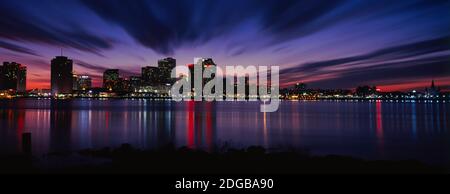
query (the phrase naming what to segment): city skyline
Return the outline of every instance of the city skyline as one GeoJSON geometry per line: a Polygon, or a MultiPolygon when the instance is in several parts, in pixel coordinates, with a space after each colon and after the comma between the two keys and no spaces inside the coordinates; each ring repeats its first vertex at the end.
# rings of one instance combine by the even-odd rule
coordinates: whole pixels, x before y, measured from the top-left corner
{"type": "Polygon", "coordinates": [[[228,1],[217,1],[209,3],[202,1],[138,1],[133,6],[120,1],[97,2],[91,1],[49,1],[39,2],[32,1],[6,2],[0,5],[3,16],[0,20],[0,47],[0,61],[12,61],[27,66],[27,89],[40,88],[50,88],[50,60],[63,48],[64,54],[73,60],[73,68],[78,75],[90,75],[94,87],[102,86],[103,72],[107,69],[120,69],[125,77],[141,75],[141,68],[148,66],[157,66],[157,60],[169,57],[177,59],[178,65],[191,64],[194,57],[212,58],[220,65],[279,65],[281,70],[280,83],[284,86],[303,81],[313,88],[353,88],[359,85],[375,85],[384,91],[422,89],[429,86],[430,80],[435,80],[437,84],[447,91],[450,85],[449,64],[450,43],[449,32],[450,17],[447,13],[449,2],[412,1],[385,3],[381,1],[369,1],[359,2],[341,1],[309,3],[305,4],[300,1],[267,2],[249,1],[242,2],[228,1]]]}
{"type": "MultiPolygon", "coordinates": [[[[125,88],[133,88],[136,90],[143,86],[150,86],[154,87],[159,85],[172,84],[176,81],[170,77],[171,69],[177,66],[176,59],[169,57],[157,60],[157,66],[143,66],[139,73],[125,75],[126,70],[120,69],[105,69],[102,74],[100,83],[94,85],[91,77],[89,73],[79,74],[73,69],[73,60],[67,56],[60,55],[54,57],[51,61],[50,71],[53,67],[54,70],[50,77],[50,88],[28,88],[26,84],[27,82],[27,66],[13,61],[5,61],[0,68],[0,81],[6,80],[9,73],[17,74],[21,77],[15,79],[14,83],[5,82],[0,89],[4,90],[8,89],[12,89],[22,93],[28,90],[36,90],[48,89],[55,93],[61,93],[53,91],[60,88],[64,88],[62,93],[72,93],[72,91],[82,91],[95,88],[102,88],[108,91],[121,91],[125,88]],[[14,67],[15,71],[6,71],[8,66],[14,67]],[[6,85],[16,84],[13,86],[6,86],[6,85]],[[122,84],[127,84],[127,86],[122,86],[122,84]],[[120,85],[118,89],[116,85],[120,85]]],[[[372,85],[364,85],[367,86],[376,87],[378,92],[394,92],[398,91],[405,92],[419,91],[428,93],[429,81],[424,87],[408,88],[410,90],[381,90],[378,86],[372,85]]],[[[310,88],[308,89],[323,90],[358,90],[358,87],[361,87],[365,84],[357,84],[350,88],[310,88]]],[[[296,89],[300,85],[305,86],[306,83],[300,81],[293,84],[286,85],[281,89],[296,89]]],[[[440,85],[435,88],[443,92],[449,92],[449,88],[443,87],[440,85]]],[[[194,58],[194,62],[199,59],[206,60],[215,65],[212,58],[194,58]]],[[[431,89],[435,87],[435,79],[431,79],[431,89]]],[[[192,69],[194,63],[184,65],[192,69]]]]}

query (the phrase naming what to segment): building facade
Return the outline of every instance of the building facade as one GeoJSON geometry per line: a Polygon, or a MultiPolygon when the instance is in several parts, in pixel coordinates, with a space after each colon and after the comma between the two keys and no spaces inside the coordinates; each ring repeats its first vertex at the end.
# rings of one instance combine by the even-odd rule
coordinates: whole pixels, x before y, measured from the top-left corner
{"type": "Polygon", "coordinates": [[[140,82],[142,82],[141,77],[137,76],[130,76],[129,81],[129,86],[130,84],[129,88],[131,92],[138,92],[141,87],[142,83],[140,82]]]}
{"type": "Polygon", "coordinates": [[[161,84],[173,84],[175,81],[175,79],[171,78],[171,72],[176,66],[176,59],[168,57],[169,58],[166,58],[158,60],[158,66],[160,73],[159,75],[160,77],[161,84]]]}
{"type": "Polygon", "coordinates": [[[107,69],[103,74],[103,88],[104,88],[110,91],[116,91],[119,87],[119,70],[117,69],[107,69]]]}
{"type": "Polygon", "coordinates": [[[59,94],[68,94],[72,93],[73,89],[73,61],[67,57],[65,56],[57,56],[51,60],[51,89],[52,95],[59,94]]]}
{"type": "MultiPolygon", "coordinates": [[[[194,64],[188,64],[188,66],[190,73],[190,77],[188,77],[188,81],[189,79],[191,83],[191,91],[193,94],[194,95],[203,95],[203,92],[201,91],[195,91],[195,86],[194,84],[195,76],[200,76],[204,77],[202,75],[206,68],[210,66],[217,66],[211,58],[194,58],[194,64]],[[201,75],[195,75],[195,67],[197,66],[201,66],[201,75]]],[[[215,76],[215,72],[213,72],[213,74],[211,78],[202,78],[202,85],[201,87],[203,90],[204,84],[212,80],[215,76]]],[[[213,89],[213,92],[215,92],[215,89],[213,89]]]]}
{"type": "Polygon", "coordinates": [[[141,71],[142,82],[144,86],[156,86],[161,84],[164,82],[160,79],[163,78],[159,75],[161,75],[160,69],[157,67],[149,66],[145,66],[147,67],[143,67],[141,71]]]}
{"type": "Polygon", "coordinates": [[[76,90],[82,90],[82,91],[91,89],[92,87],[92,79],[87,75],[79,75],[81,76],[77,76],[76,85],[76,90]]]}
{"type": "Polygon", "coordinates": [[[0,89],[3,90],[15,90],[16,92],[20,92],[22,93],[26,91],[26,80],[27,68],[24,66],[18,63],[14,62],[4,62],[2,66],[0,66],[0,89]]]}

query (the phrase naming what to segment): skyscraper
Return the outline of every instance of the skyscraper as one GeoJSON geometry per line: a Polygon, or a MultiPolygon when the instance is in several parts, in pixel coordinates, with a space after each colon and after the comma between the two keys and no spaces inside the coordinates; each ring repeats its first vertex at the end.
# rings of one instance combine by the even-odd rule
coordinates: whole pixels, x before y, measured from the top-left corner
{"type": "Polygon", "coordinates": [[[103,77],[103,88],[104,88],[110,91],[114,91],[118,89],[119,87],[119,70],[117,69],[108,69],[104,72],[103,77]]]}
{"type": "MultiPolygon", "coordinates": [[[[216,66],[216,65],[212,59],[210,58],[194,58],[194,65],[201,65],[202,67],[202,71],[203,73],[205,69],[210,66],[216,66]]],[[[212,78],[203,78],[203,84],[211,80],[216,76],[213,73],[212,78]]],[[[193,73],[192,71],[191,73],[193,73]]]]}
{"type": "Polygon", "coordinates": [[[77,82],[76,86],[77,90],[87,90],[91,88],[92,86],[92,79],[87,75],[80,75],[82,76],[77,76],[77,82]]]}
{"type": "Polygon", "coordinates": [[[141,77],[137,76],[131,76],[129,80],[130,84],[130,91],[135,92],[139,90],[141,85],[141,77]]]}
{"type": "Polygon", "coordinates": [[[162,84],[160,68],[151,66],[145,66],[147,67],[143,67],[141,72],[142,76],[142,81],[145,86],[154,86],[162,84]]]}
{"type": "Polygon", "coordinates": [[[73,61],[67,57],[65,56],[57,56],[51,60],[51,89],[52,95],[59,94],[67,94],[72,93],[73,83],[73,77],[72,73],[73,69],[73,61]]]}
{"type": "Polygon", "coordinates": [[[158,60],[158,67],[160,71],[160,79],[163,85],[164,84],[173,84],[175,81],[176,80],[171,78],[171,73],[172,69],[176,67],[176,59],[168,57],[169,58],[166,58],[158,60]]]}
{"type": "Polygon", "coordinates": [[[17,92],[22,92],[20,93],[26,92],[26,80],[27,68],[24,66],[19,66],[17,81],[17,92]]]}
{"type": "Polygon", "coordinates": [[[4,62],[2,67],[1,65],[0,68],[0,89],[6,90],[4,89],[10,89],[14,90],[18,92],[25,92],[26,88],[26,75],[27,71],[26,67],[22,65],[15,62],[4,62]]]}
{"type": "MultiPolygon", "coordinates": [[[[202,76],[203,73],[205,69],[206,68],[210,66],[217,66],[211,58],[194,58],[194,64],[189,64],[188,66],[190,73],[190,77],[189,78],[191,82],[191,90],[197,94],[195,95],[203,95],[201,90],[198,94],[195,90],[195,86],[194,84],[195,76],[202,76]],[[195,75],[195,67],[199,67],[197,66],[201,65],[201,75],[195,75]]],[[[211,78],[202,78],[202,85],[201,87],[203,88],[205,84],[206,83],[212,80],[215,76],[215,71],[211,78]]]]}
{"type": "Polygon", "coordinates": [[[72,74],[72,78],[73,82],[72,80],[73,85],[72,90],[78,90],[78,75],[74,73],[72,74]]]}

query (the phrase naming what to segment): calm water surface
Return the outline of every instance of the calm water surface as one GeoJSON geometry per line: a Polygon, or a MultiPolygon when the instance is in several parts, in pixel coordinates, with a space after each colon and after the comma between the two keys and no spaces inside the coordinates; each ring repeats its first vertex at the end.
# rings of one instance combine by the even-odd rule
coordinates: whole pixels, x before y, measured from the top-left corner
{"type": "Polygon", "coordinates": [[[88,148],[116,147],[123,143],[129,143],[138,148],[157,148],[172,142],[176,145],[211,150],[226,143],[234,147],[246,147],[252,145],[259,145],[269,148],[287,149],[292,148],[307,148],[314,154],[332,154],[347,155],[370,159],[416,159],[431,163],[450,163],[450,103],[400,102],[362,102],[312,101],[302,102],[282,101],[279,111],[272,113],[259,113],[260,102],[179,102],[142,100],[92,100],[88,99],[58,100],[17,99],[0,101],[0,154],[13,153],[21,151],[21,133],[32,132],[33,154],[37,155],[59,151],[78,150],[88,148]]]}

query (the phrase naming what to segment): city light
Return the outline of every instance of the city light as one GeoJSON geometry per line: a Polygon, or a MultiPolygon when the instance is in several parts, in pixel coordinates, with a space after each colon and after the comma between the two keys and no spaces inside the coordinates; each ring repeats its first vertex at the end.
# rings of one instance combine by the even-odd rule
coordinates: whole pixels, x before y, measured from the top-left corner
{"type": "MultiPolygon", "coordinates": [[[[7,81],[6,77],[10,75],[17,75],[10,83],[3,81],[0,85],[0,91],[8,91],[0,93],[0,98],[33,97],[76,98],[76,97],[89,98],[113,98],[117,97],[124,98],[128,97],[157,98],[170,98],[170,89],[176,79],[171,78],[170,73],[172,69],[176,66],[176,60],[172,58],[167,58],[158,60],[158,67],[148,66],[143,67],[140,76],[131,76],[127,78],[120,76],[120,69],[106,69],[103,75],[103,87],[92,87],[92,78],[88,75],[78,75],[74,74],[72,60],[65,56],[58,56],[51,60],[52,65],[51,70],[51,90],[47,92],[40,89],[36,89],[25,91],[26,75],[26,67],[15,62],[5,62],[3,66],[0,66],[3,69],[0,78],[7,81]]],[[[434,80],[432,80],[430,86],[420,91],[415,89],[410,92],[394,92],[384,91],[374,86],[359,86],[354,89],[309,89],[305,83],[296,83],[294,86],[281,89],[279,99],[296,100],[354,99],[381,100],[401,99],[434,100],[443,100],[448,99],[450,95],[448,91],[442,93],[436,85],[434,80]]],[[[215,65],[213,60],[209,58],[195,58],[194,60],[201,61],[203,69],[215,65]]],[[[235,95],[225,95],[224,93],[223,98],[237,98],[256,99],[258,96],[247,94],[243,96],[239,94],[235,95]]],[[[196,96],[195,87],[188,95],[184,94],[183,96],[196,96]]],[[[189,63],[187,66],[193,72],[194,65],[189,63]]],[[[183,75],[178,79],[181,79],[187,75],[183,75]]],[[[208,81],[203,79],[204,83],[208,81]]],[[[248,82],[245,87],[248,88],[248,82]]]]}

